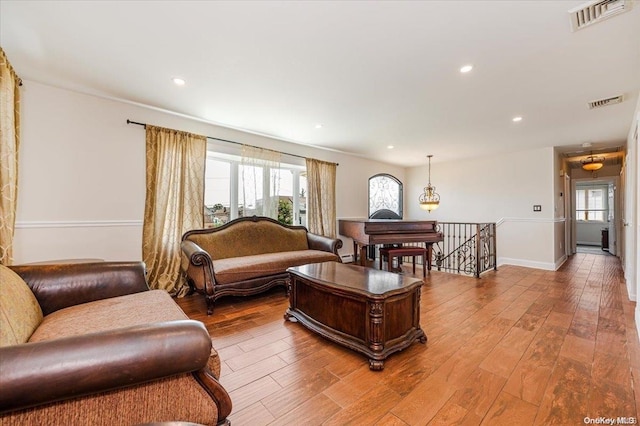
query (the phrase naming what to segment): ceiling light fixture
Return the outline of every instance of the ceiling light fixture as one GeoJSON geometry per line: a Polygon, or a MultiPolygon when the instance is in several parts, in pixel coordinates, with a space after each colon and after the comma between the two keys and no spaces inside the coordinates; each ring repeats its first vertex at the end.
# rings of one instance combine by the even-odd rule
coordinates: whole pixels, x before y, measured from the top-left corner
{"type": "Polygon", "coordinates": [[[513,118],[512,121],[514,122],[518,122],[522,121],[523,117],[519,116],[517,116],[513,118]]]}
{"type": "Polygon", "coordinates": [[[184,79],[177,77],[175,77],[171,80],[178,86],[183,86],[187,83],[186,82],[184,79]]]}
{"type": "Polygon", "coordinates": [[[420,195],[419,200],[420,208],[429,212],[438,208],[440,201],[440,196],[435,191],[435,187],[431,185],[430,178],[430,171],[431,157],[434,155],[428,155],[428,185],[424,189],[424,193],[420,195]]]}
{"type": "Polygon", "coordinates": [[[317,129],[323,128],[323,125],[321,124],[316,124],[315,127],[317,129]]]}
{"type": "Polygon", "coordinates": [[[473,68],[473,65],[466,65],[462,67],[461,66],[460,71],[462,73],[466,73],[470,72],[473,68]]]}
{"type": "Polygon", "coordinates": [[[389,145],[388,144],[387,149],[394,149],[394,145],[389,145]]]}
{"type": "Polygon", "coordinates": [[[596,171],[602,168],[604,164],[605,158],[603,157],[595,157],[592,152],[589,156],[581,160],[582,168],[587,171],[596,171]]]}

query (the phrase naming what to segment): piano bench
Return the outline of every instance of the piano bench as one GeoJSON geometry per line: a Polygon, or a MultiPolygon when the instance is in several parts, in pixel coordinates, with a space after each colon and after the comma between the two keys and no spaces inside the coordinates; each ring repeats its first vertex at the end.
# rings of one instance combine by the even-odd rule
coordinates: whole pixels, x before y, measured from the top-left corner
{"type": "Polygon", "coordinates": [[[388,264],[387,270],[391,270],[394,258],[400,258],[406,256],[413,258],[413,275],[416,271],[416,257],[422,256],[423,272],[423,277],[426,277],[426,272],[429,260],[427,254],[427,249],[422,247],[389,247],[387,248],[383,247],[379,249],[379,266],[382,271],[383,267],[383,260],[386,256],[388,264]]]}

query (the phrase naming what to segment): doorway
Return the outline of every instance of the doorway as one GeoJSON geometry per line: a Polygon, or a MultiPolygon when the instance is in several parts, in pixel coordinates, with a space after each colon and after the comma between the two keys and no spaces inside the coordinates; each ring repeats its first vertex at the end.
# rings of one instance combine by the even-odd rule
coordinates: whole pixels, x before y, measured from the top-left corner
{"type": "Polygon", "coordinates": [[[589,253],[593,254],[618,255],[619,228],[618,224],[620,213],[619,181],[619,177],[604,177],[600,178],[571,179],[571,222],[570,231],[571,235],[570,254],[579,253],[589,253]]]}

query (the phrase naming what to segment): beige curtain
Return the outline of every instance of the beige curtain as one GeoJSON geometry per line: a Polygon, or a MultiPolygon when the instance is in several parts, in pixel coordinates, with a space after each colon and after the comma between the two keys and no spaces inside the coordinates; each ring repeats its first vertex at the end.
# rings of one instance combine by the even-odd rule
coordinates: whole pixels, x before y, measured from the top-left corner
{"type": "Polygon", "coordinates": [[[248,217],[255,215],[269,217],[278,220],[279,176],[281,157],[281,153],[272,150],[243,145],[241,163],[239,173],[239,200],[241,204],[238,215],[248,217]]]}
{"type": "Polygon", "coordinates": [[[335,238],[336,236],[336,201],[335,192],[336,172],[337,164],[313,159],[306,159],[307,181],[308,190],[307,195],[308,227],[310,232],[335,238]]]}
{"type": "Polygon", "coordinates": [[[19,88],[21,81],[10,64],[3,49],[0,46],[0,264],[9,265],[13,263],[13,241],[15,226],[18,183],[18,162],[20,126],[20,93],[19,88]]]}
{"type": "Polygon", "coordinates": [[[164,289],[173,295],[182,296],[187,292],[186,283],[180,271],[181,251],[180,245],[182,235],[189,229],[203,228],[204,192],[204,182],[206,155],[206,137],[189,133],[147,125],[146,130],[146,197],[143,230],[143,258],[148,270],[148,280],[151,288],[164,289]]]}

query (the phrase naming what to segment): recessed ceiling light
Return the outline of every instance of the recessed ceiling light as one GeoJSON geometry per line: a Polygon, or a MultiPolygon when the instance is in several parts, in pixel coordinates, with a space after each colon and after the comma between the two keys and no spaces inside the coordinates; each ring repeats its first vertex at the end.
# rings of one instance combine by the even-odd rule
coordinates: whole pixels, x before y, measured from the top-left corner
{"type": "Polygon", "coordinates": [[[319,123],[315,125],[315,128],[318,129],[323,128],[323,125],[319,123]]]}
{"type": "Polygon", "coordinates": [[[389,145],[388,144],[387,149],[394,149],[394,145],[389,145]]]}
{"type": "Polygon", "coordinates": [[[467,65],[466,65],[460,68],[460,72],[462,73],[466,73],[470,72],[473,68],[473,65],[469,65],[471,64],[467,65]]]}
{"type": "Polygon", "coordinates": [[[187,83],[186,82],[184,79],[177,77],[176,77],[171,80],[178,86],[183,86],[187,83]]]}
{"type": "Polygon", "coordinates": [[[514,122],[518,122],[522,121],[523,117],[519,116],[517,116],[513,118],[512,121],[514,122]]]}

